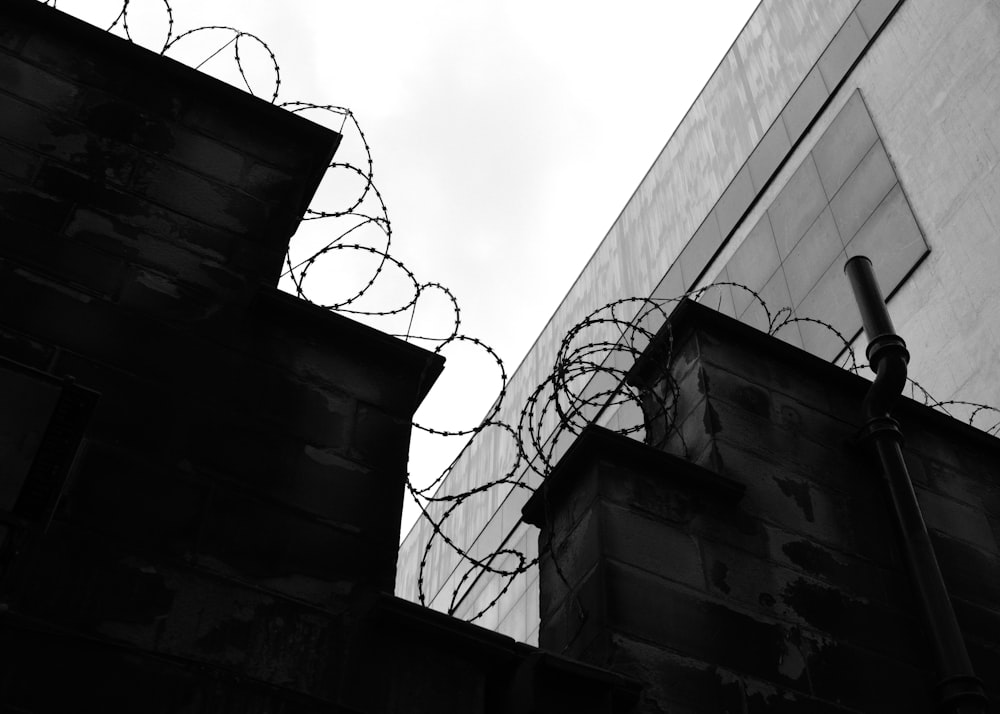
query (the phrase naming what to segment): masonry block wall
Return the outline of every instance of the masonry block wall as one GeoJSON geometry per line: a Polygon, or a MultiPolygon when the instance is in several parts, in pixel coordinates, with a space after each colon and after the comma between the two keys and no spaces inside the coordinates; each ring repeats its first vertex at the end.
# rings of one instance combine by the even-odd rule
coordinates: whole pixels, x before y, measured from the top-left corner
{"type": "Polygon", "coordinates": [[[40,536],[4,551],[0,587],[0,709],[32,713],[84,708],[95,711],[214,711],[212,686],[233,693],[236,681],[250,682],[241,711],[313,710],[339,687],[336,665],[344,656],[343,613],[350,603],[392,590],[411,416],[442,366],[442,359],[274,290],[285,248],[339,142],[339,135],[30,0],[12,0],[0,6],[0,356],[100,393],[92,418],[51,524],[26,522],[14,511],[1,514],[10,527],[34,529],[40,536]]]}
{"type": "MultiPolygon", "coordinates": [[[[594,427],[585,432],[526,508],[525,518],[542,525],[540,548],[552,537],[552,548],[541,558],[541,646],[646,681],[640,712],[930,712],[934,678],[929,647],[901,560],[877,462],[855,442],[867,382],[698,305],[686,304],[673,315],[669,379],[678,386],[673,398],[662,379],[658,388],[676,414],[670,429],[653,421],[657,450],[594,427]]],[[[1000,441],[908,400],[896,410],[906,436],[906,458],[975,667],[1000,712],[1000,576],[1000,480],[1000,441]]],[[[651,377],[657,368],[637,364],[637,376],[651,377]]]]}

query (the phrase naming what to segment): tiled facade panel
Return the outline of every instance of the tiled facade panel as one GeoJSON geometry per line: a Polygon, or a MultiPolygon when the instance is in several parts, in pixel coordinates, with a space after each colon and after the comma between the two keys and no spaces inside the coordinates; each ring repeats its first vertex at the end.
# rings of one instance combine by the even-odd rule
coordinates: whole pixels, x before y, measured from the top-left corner
{"type": "Polygon", "coordinates": [[[716,290],[733,290],[732,316],[765,331],[772,330],[789,318],[807,318],[811,321],[789,322],[775,331],[780,338],[830,360],[845,348],[843,340],[829,338],[829,330],[811,319],[829,324],[849,340],[861,327],[857,309],[850,301],[837,301],[829,293],[846,289],[847,282],[841,271],[846,258],[857,253],[871,257],[885,293],[890,295],[926,253],[928,249],[860,93],[856,90],[762,215],[724,268],[731,281],[744,286],[715,288],[706,296],[714,300],[716,290]],[[823,279],[833,267],[840,267],[825,283],[823,279]],[[763,306],[752,294],[759,293],[763,306]],[[821,290],[816,297],[811,296],[814,289],[821,290]]]}
{"type": "MultiPolygon", "coordinates": [[[[861,0],[811,66],[799,68],[791,74],[802,78],[780,111],[767,111],[759,104],[753,119],[759,122],[761,116],[767,116],[766,131],[762,130],[760,140],[694,235],[684,247],[678,260],[674,262],[653,292],[656,297],[673,297],[704,282],[703,278],[718,250],[725,245],[731,234],[785,161],[793,147],[802,137],[898,4],[900,0],[861,0]]],[[[753,47],[757,54],[775,61],[769,53],[774,51],[775,46],[756,47],[754,23],[756,14],[736,42],[736,47],[753,47]]],[[[782,27],[780,19],[774,27],[782,27]]],[[[753,76],[748,80],[753,87],[753,76]]]]}

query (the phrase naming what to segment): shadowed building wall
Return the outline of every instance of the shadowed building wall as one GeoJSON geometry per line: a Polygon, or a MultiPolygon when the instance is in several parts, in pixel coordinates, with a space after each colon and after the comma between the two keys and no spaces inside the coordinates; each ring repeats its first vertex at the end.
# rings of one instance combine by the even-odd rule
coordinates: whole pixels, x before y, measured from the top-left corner
{"type": "MultiPolygon", "coordinates": [[[[771,712],[933,711],[934,661],[900,552],[878,459],[857,443],[868,382],[694,303],[685,303],[672,317],[673,346],[669,363],[652,355],[638,375],[664,394],[675,383],[676,420],[657,449],[592,426],[575,443],[525,509],[526,519],[540,526],[541,646],[646,681],[640,711],[771,712]]],[[[998,708],[1000,695],[995,673],[1000,670],[1000,502],[995,470],[1000,454],[999,440],[906,399],[895,411],[906,438],[905,455],[973,662],[998,708]]]]}

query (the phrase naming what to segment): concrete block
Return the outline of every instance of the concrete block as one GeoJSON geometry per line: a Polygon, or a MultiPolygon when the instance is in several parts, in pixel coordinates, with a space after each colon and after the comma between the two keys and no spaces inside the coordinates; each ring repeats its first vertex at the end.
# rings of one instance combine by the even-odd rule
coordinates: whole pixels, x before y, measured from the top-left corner
{"type": "Polygon", "coordinates": [[[181,107],[178,119],[180,123],[194,131],[221,142],[242,155],[253,158],[283,171],[292,171],[301,170],[302,166],[315,166],[316,158],[307,142],[274,142],[262,141],[261,137],[267,132],[269,122],[250,124],[242,124],[234,120],[233,116],[205,103],[192,103],[181,107]]]}
{"type": "Polygon", "coordinates": [[[621,565],[609,564],[607,576],[607,619],[609,626],[618,631],[671,649],[686,657],[741,671],[789,686],[806,686],[805,672],[789,673],[782,668],[781,662],[787,655],[784,630],[774,622],[755,618],[707,598],[680,589],[648,573],[621,565]]]}
{"type": "Polygon", "coordinates": [[[0,175],[0,203],[3,207],[0,217],[8,224],[20,224],[52,232],[57,231],[64,225],[72,209],[71,202],[25,186],[21,183],[0,175]]]}
{"type": "Polygon", "coordinates": [[[873,563],[858,554],[841,549],[834,549],[797,534],[768,526],[767,559],[823,582],[834,585],[857,598],[891,608],[910,609],[913,603],[908,583],[902,570],[883,567],[873,563]]]}
{"type": "Polygon", "coordinates": [[[771,403],[772,399],[768,386],[744,379],[738,375],[709,363],[705,363],[701,372],[701,381],[704,393],[710,394],[713,399],[721,399],[766,420],[771,419],[772,413],[771,403]]]}
{"type": "Polygon", "coordinates": [[[30,185],[35,172],[41,164],[42,159],[38,155],[10,144],[0,141],[0,176],[6,176],[26,185],[30,185]]]}
{"type": "MultiPolygon", "coordinates": [[[[807,474],[796,473],[776,459],[765,459],[741,448],[732,448],[729,435],[720,436],[719,448],[726,476],[746,485],[747,491],[740,508],[751,516],[784,529],[795,532],[837,548],[846,549],[854,545],[853,534],[848,526],[847,504],[844,496],[824,489],[811,482],[807,474]]],[[[775,429],[763,440],[782,439],[782,432],[775,429]]],[[[735,420],[729,422],[729,429],[736,431],[742,427],[735,420]]],[[[745,441],[738,434],[736,444],[745,441]]]]}
{"type": "MultiPolygon", "coordinates": [[[[400,435],[400,425],[388,417],[380,421],[369,408],[359,409],[355,399],[326,385],[303,383],[285,373],[260,366],[253,371],[252,380],[260,379],[261,392],[253,400],[255,413],[284,433],[317,449],[330,450],[347,455],[353,445],[358,448],[357,439],[362,439],[365,444],[383,437],[384,452],[373,450],[374,458],[367,463],[376,467],[399,467],[408,446],[408,434],[400,435]],[[393,452],[390,446],[402,450],[393,452]]],[[[356,453],[354,461],[361,461],[356,453]]]]}
{"type": "Polygon", "coordinates": [[[410,429],[409,422],[387,414],[373,406],[365,404],[358,404],[351,445],[353,453],[357,455],[359,461],[377,467],[397,467],[401,475],[405,472],[406,456],[408,452],[410,429]]]}
{"type": "Polygon", "coordinates": [[[247,280],[260,273],[254,258],[232,233],[212,228],[176,213],[142,200],[109,191],[99,196],[88,206],[77,206],[66,227],[66,234],[98,247],[116,251],[143,265],[165,272],[182,274],[191,280],[200,280],[207,265],[223,263],[234,273],[243,270],[247,280]]]}
{"type": "MultiPolygon", "coordinates": [[[[733,401],[726,394],[717,398],[715,411],[720,428],[717,434],[719,453],[724,465],[731,450],[744,451],[781,468],[787,473],[805,476],[825,489],[849,495],[868,495],[873,485],[856,477],[858,469],[865,462],[852,451],[843,448],[841,434],[852,433],[843,424],[790,402],[778,392],[771,393],[767,414],[754,413],[765,406],[761,396],[753,387],[734,382],[730,387],[734,392],[733,401]]],[[[732,453],[732,458],[738,461],[742,456],[732,453]]]]}
{"type": "Polygon", "coordinates": [[[34,226],[14,223],[10,224],[0,217],[0,228],[16,237],[6,245],[5,252],[11,260],[60,281],[80,286],[95,294],[111,296],[116,294],[125,274],[125,264],[117,255],[96,250],[76,241],[66,239],[46,229],[39,229],[34,226]]]}
{"type": "MultiPolygon", "coordinates": [[[[7,646],[0,655],[0,664],[9,675],[0,694],[5,706],[14,711],[59,711],[79,705],[80,692],[89,692],[88,702],[104,711],[127,710],[164,714],[194,701],[206,701],[206,705],[224,704],[220,689],[232,696],[234,691],[221,682],[211,682],[211,675],[204,675],[200,683],[193,667],[188,669],[152,656],[111,647],[101,647],[82,639],[72,639],[16,627],[6,621],[0,626],[7,646]],[[52,672],[59,672],[63,686],[55,687],[47,685],[52,672]]],[[[244,694],[244,711],[257,713],[260,709],[251,709],[250,697],[244,694]]]]}
{"type": "Polygon", "coordinates": [[[141,241],[136,231],[131,229],[115,217],[108,216],[78,205],[71,214],[62,232],[64,236],[106,253],[113,253],[127,262],[133,262],[139,257],[141,241]]]}
{"type": "MultiPolygon", "coordinates": [[[[276,203],[283,201],[290,195],[298,195],[301,191],[301,187],[295,176],[283,170],[258,160],[245,168],[238,177],[240,187],[252,195],[267,203],[271,202],[276,203]]],[[[199,170],[207,171],[209,167],[205,167],[199,170]]]]}
{"type": "Polygon", "coordinates": [[[251,169],[245,155],[218,140],[209,138],[183,127],[171,127],[172,144],[166,155],[172,162],[210,178],[244,190],[267,201],[268,197],[262,196],[255,191],[274,186],[279,175],[283,181],[288,180],[287,175],[274,172],[265,165],[255,164],[251,169]]]}
{"type": "Polygon", "coordinates": [[[351,461],[338,453],[305,445],[296,461],[283,473],[281,478],[268,482],[269,491],[276,499],[307,512],[313,513],[334,522],[349,523],[367,533],[379,535],[398,527],[399,514],[385,503],[393,503],[400,486],[398,472],[373,470],[351,461]]]}
{"type": "Polygon", "coordinates": [[[855,710],[840,706],[835,701],[827,701],[804,695],[798,692],[789,692],[771,687],[763,683],[758,685],[748,684],[746,694],[746,714],[797,714],[802,711],[818,714],[853,714],[855,710]]]}
{"type": "Polygon", "coordinates": [[[132,623],[150,625],[170,612],[175,593],[171,585],[153,563],[122,544],[86,529],[54,521],[50,528],[50,536],[38,548],[28,569],[23,570],[16,582],[14,600],[22,613],[93,633],[105,622],[132,623]]]}
{"type": "Polygon", "coordinates": [[[931,531],[931,536],[936,556],[950,595],[990,608],[994,607],[1000,600],[1000,560],[994,555],[937,531],[931,531]]]}
{"type": "Polygon", "coordinates": [[[156,153],[168,152],[174,144],[172,125],[164,117],[119,97],[92,90],[84,98],[77,117],[87,132],[97,137],[108,139],[138,147],[145,151],[156,153]]]}
{"type": "Polygon", "coordinates": [[[127,309],[154,319],[174,322],[193,323],[213,317],[218,311],[219,296],[201,287],[171,275],[165,275],[156,271],[144,268],[133,270],[123,284],[117,296],[117,303],[127,309]]]}
{"type": "MultiPolygon", "coordinates": [[[[608,639],[605,603],[606,597],[603,570],[598,568],[591,571],[557,607],[545,615],[544,609],[538,635],[539,647],[544,650],[556,652],[568,657],[580,659],[580,655],[597,639],[604,641],[608,639]]],[[[543,579],[539,581],[543,599],[547,584],[543,579]]],[[[582,659],[595,664],[601,664],[591,659],[582,659]]]]}
{"type": "Polygon", "coordinates": [[[23,45],[32,33],[27,27],[19,24],[9,24],[0,29],[0,46],[8,50],[7,54],[15,55],[20,55],[23,45]]]}
{"type": "Polygon", "coordinates": [[[835,414],[824,408],[826,406],[818,396],[822,391],[816,388],[817,399],[811,399],[810,390],[803,389],[793,397],[783,390],[775,390],[774,396],[775,422],[798,437],[805,438],[836,452],[847,453],[852,445],[857,433],[857,421],[853,414],[835,414]]]}
{"type": "MultiPolygon", "coordinates": [[[[107,81],[108,72],[99,58],[90,53],[83,52],[65,42],[65,39],[54,32],[34,31],[22,25],[27,36],[20,49],[20,54],[23,59],[61,77],[71,77],[82,84],[93,84],[98,86],[107,81]]],[[[122,67],[122,71],[128,72],[130,67],[122,67]]]]}
{"type": "Polygon", "coordinates": [[[223,184],[213,182],[198,175],[162,162],[144,158],[132,177],[132,188],[149,201],[162,205],[176,212],[215,227],[249,235],[260,235],[268,230],[268,212],[264,205],[252,197],[223,184]]]}
{"type": "Polygon", "coordinates": [[[388,408],[402,406],[401,402],[409,402],[406,406],[413,408],[412,400],[413,384],[403,375],[389,371],[383,356],[370,353],[364,356],[356,349],[342,340],[307,340],[301,330],[261,318],[252,324],[252,335],[259,348],[258,354],[262,360],[289,371],[302,382],[328,386],[348,394],[359,400],[388,408]],[[385,378],[374,379],[372,370],[386,368],[385,378]]]}
{"type": "MultiPolygon", "coordinates": [[[[836,581],[822,581],[776,565],[772,562],[751,557],[742,551],[706,541],[703,546],[706,571],[709,575],[710,591],[713,595],[766,617],[774,618],[794,627],[805,627],[841,641],[861,645],[903,661],[921,664],[913,659],[913,652],[921,652],[925,641],[911,603],[903,612],[857,595],[836,581]]],[[[903,573],[896,573],[897,580],[904,580],[903,573]]]]}
{"type": "Polygon", "coordinates": [[[208,492],[204,485],[183,474],[166,472],[162,466],[139,455],[96,443],[88,448],[62,504],[62,516],[74,523],[128,543],[133,548],[160,555],[187,556],[193,552],[197,543],[208,492]]]}
{"type": "Polygon", "coordinates": [[[678,418],[671,426],[670,430],[662,434],[654,430],[655,441],[651,443],[662,450],[686,458],[701,453],[715,443],[713,428],[713,409],[708,400],[702,399],[686,417],[678,418]]]}
{"type": "MultiPolygon", "coordinates": [[[[569,533],[579,523],[590,514],[598,497],[598,489],[597,468],[591,468],[574,475],[573,479],[574,487],[559,493],[559,508],[552,508],[550,504],[546,518],[550,523],[553,534],[569,533]]],[[[548,498],[545,481],[538,487],[544,498],[548,498]]],[[[545,541],[539,541],[541,549],[545,541]]]]}
{"type": "Polygon", "coordinates": [[[540,610],[543,615],[547,615],[560,604],[570,591],[584,581],[601,560],[603,547],[603,536],[601,532],[601,520],[598,509],[594,508],[568,533],[560,533],[554,540],[550,549],[544,550],[539,563],[540,581],[543,585],[540,592],[540,610]]]}
{"type": "Polygon", "coordinates": [[[699,590],[705,588],[705,575],[702,570],[702,562],[697,538],[675,526],[605,502],[600,509],[601,529],[600,547],[605,557],[616,562],[641,568],[665,579],[684,584],[699,590]]]}
{"type": "MultiPolygon", "coordinates": [[[[217,492],[207,509],[198,558],[267,584],[279,591],[294,584],[297,578],[311,578],[329,582],[344,581],[373,583],[391,589],[395,568],[395,550],[391,547],[388,560],[382,547],[370,537],[363,538],[349,527],[325,524],[270,500],[254,499],[232,493],[217,492]]],[[[389,542],[399,540],[395,534],[389,542]]]]}
{"type": "MultiPolygon", "coordinates": [[[[972,476],[980,476],[975,467],[975,458],[969,459],[964,456],[958,442],[945,437],[922,420],[911,419],[904,413],[900,413],[898,417],[906,440],[906,453],[928,462],[935,462],[948,469],[972,476]]],[[[919,464],[917,472],[919,474],[919,464]]]]}
{"type": "Polygon", "coordinates": [[[977,479],[942,462],[925,457],[914,449],[904,447],[903,453],[911,478],[915,485],[929,490],[975,508],[983,509],[984,514],[989,512],[986,499],[994,490],[991,485],[983,483],[977,479]]]}
{"type": "Polygon", "coordinates": [[[11,331],[0,328],[0,356],[4,357],[37,369],[47,371],[55,355],[55,349],[50,345],[34,340],[29,336],[16,331],[11,331]]]}
{"type": "Polygon", "coordinates": [[[917,488],[916,492],[927,527],[938,530],[953,538],[964,540],[985,551],[1000,556],[1000,551],[987,515],[980,509],[931,492],[923,488],[917,488]]]}
{"type": "MultiPolygon", "coordinates": [[[[52,143],[58,146],[57,138],[68,124],[64,118],[58,117],[40,108],[5,93],[0,93],[0,135],[8,142],[30,150],[40,150],[52,143]]],[[[46,149],[44,153],[48,154],[50,150],[46,149]]]]}
{"type": "Polygon", "coordinates": [[[931,690],[934,680],[929,671],[931,666],[929,659],[923,668],[916,668],[856,646],[839,643],[816,644],[807,659],[810,679],[816,697],[864,711],[898,711],[931,712],[931,690]]]}
{"type": "Polygon", "coordinates": [[[690,341],[697,344],[700,363],[708,363],[720,367],[732,374],[738,374],[748,381],[760,385],[768,385],[770,389],[788,390],[797,389],[796,385],[800,383],[799,378],[793,379],[783,365],[744,342],[724,339],[707,331],[703,331],[690,341]]]}
{"type": "Polygon", "coordinates": [[[646,683],[640,698],[640,711],[709,711],[713,712],[743,711],[743,679],[731,671],[680,655],[675,652],[617,632],[612,639],[612,655],[616,671],[646,683]]]}
{"type": "Polygon", "coordinates": [[[200,403],[195,396],[193,401],[200,413],[175,428],[171,447],[193,464],[255,486],[265,492],[271,489],[272,485],[295,460],[301,448],[301,442],[279,433],[249,416],[210,404],[200,403]]]}
{"type": "Polygon", "coordinates": [[[687,531],[690,524],[714,504],[728,504],[727,496],[712,490],[712,484],[703,485],[699,478],[710,478],[707,474],[692,475],[685,472],[687,466],[673,466],[668,465],[658,468],[639,469],[635,467],[621,468],[610,468],[602,472],[601,495],[607,502],[616,504],[636,514],[644,514],[654,520],[682,531],[687,531]]]}

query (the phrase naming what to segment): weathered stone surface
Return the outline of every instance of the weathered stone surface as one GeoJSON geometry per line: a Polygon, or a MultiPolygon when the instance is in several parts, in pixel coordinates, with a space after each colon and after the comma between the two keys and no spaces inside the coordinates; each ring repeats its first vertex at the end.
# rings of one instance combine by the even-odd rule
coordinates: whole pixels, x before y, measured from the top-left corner
{"type": "MultiPolygon", "coordinates": [[[[633,369],[631,380],[672,398],[671,424],[656,399],[647,399],[648,447],[593,427],[586,429],[549,476],[545,512],[529,500],[524,518],[541,526],[540,547],[551,535],[554,545],[539,569],[542,604],[541,647],[562,651],[647,682],[639,711],[829,712],[895,710],[931,712],[933,658],[903,561],[879,465],[856,440],[867,382],[697,304],[687,302],[674,315],[670,330],[672,354],[683,355],[664,378],[655,343],[633,369]],[[678,478],[687,464],[691,478],[678,478]]],[[[980,675],[989,680],[1000,635],[995,482],[989,471],[1000,455],[999,441],[905,399],[896,409],[905,433],[915,435],[906,451],[941,565],[980,675]]]]}

